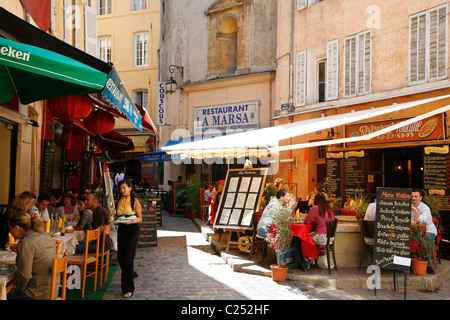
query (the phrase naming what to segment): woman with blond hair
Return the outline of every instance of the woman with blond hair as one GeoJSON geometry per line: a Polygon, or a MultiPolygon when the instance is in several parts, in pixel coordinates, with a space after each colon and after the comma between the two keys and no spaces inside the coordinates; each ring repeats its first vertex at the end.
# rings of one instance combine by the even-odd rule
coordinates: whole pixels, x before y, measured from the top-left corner
{"type": "Polygon", "coordinates": [[[37,216],[31,216],[28,212],[13,212],[8,218],[9,231],[13,237],[20,240],[16,249],[17,255],[16,260],[15,289],[8,292],[7,300],[46,300],[50,299],[51,276],[51,269],[53,260],[56,256],[54,242],[50,236],[43,232],[44,224],[41,218],[37,216]]]}
{"type": "Polygon", "coordinates": [[[7,244],[9,239],[8,237],[9,229],[7,221],[9,215],[13,212],[20,211],[24,211],[28,212],[32,205],[32,203],[27,195],[22,194],[20,195],[16,195],[10,203],[7,208],[5,212],[1,215],[0,220],[0,248],[5,248],[6,242],[7,244]]]}

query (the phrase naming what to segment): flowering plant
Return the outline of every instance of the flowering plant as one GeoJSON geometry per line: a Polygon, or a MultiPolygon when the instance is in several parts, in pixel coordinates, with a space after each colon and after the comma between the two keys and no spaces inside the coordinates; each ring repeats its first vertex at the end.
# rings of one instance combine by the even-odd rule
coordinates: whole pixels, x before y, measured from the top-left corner
{"type": "Polygon", "coordinates": [[[422,260],[426,260],[432,251],[435,250],[434,241],[428,238],[426,231],[426,224],[420,224],[418,223],[413,226],[411,230],[412,248],[413,253],[418,259],[422,260]]]}
{"type": "Polygon", "coordinates": [[[273,216],[273,223],[271,228],[267,235],[267,241],[269,246],[277,252],[277,264],[280,265],[284,264],[279,258],[281,254],[286,254],[290,250],[289,245],[292,240],[293,233],[291,229],[292,221],[292,211],[291,206],[287,205],[283,205],[280,201],[276,205],[269,209],[269,213],[273,216]]]}

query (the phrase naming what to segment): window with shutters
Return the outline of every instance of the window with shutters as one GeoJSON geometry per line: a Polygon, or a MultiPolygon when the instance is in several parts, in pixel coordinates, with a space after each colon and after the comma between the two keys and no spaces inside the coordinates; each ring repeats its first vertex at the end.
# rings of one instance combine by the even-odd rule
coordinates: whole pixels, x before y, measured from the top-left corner
{"type": "Polygon", "coordinates": [[[298,53],[296,59],[296,106],[299,107],[308,104],[318,103],[338,99],[338,90],[339,86],[338,81],[339,49],[339,40],[337,39],[320,46],[303,51],[298,53]]]}
{"type": "Polygon", "coordinates": [[[326,0],[297,0],[297,10],[301,10],[319,3],[324,1],[326,0]]]}
{"type": "Polygon", "coordinates": [[[409,85],[415,85],[447,78],[448,56],[448,3],[410,16],[409,23],[409,85]]]}
{"type": "Polygon", "coordinates": [[[148,64],[149,37],[148,33],[140,33],[135,35],[135,66],[147,66],[148,64]]]}
{"type": "Polygon", "coordinates": [[[112,10],[112,0],[99,0],[97,1],[98,15],[102,15],[111,14],[112,10]]]}
{"type": "Polygon", "coordinates": [[[359,95],[363,95],[371,93],[372,69],[372,36],[371,29],[345,38],[344,41],[344,97],[351,97],[359,95]]]}
{"type": "Polygon", "coordinates": [[[132,10],[133,11],[145,10],[146,8],[146,0],[131,0],[132,10]]]}
{"type": "Polygon", "coordinates": [[[134,92],[135,93],[135,97],[134,102],[143,108],[147,110],[148,106],[148,91],[146,90],[139,90],[134,92]]]}
{"type": "Polygon", "coordinates": [[[111,39],[108,35],[108,37],[103,37],[99,38],[98,42],[99,52],[99,59],[104,61],[107,62],[111,62],[111,39]]]}

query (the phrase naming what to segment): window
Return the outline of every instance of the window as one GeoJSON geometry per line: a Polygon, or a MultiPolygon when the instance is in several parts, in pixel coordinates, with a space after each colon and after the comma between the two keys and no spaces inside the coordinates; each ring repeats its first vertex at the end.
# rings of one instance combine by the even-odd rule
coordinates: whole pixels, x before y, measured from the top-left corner
{"type": "Polygon", "coordinates": [[[336,39],[315,48],[312,48],[298,53],[296,60],[296,107],[303,106],[307,104],[318,103],[338,99],[338,95],[339,83],[338,79],[339,75],[338,71],[339,63],[339,40],[336,39]]]}
{"type": "Polygon", "coordinates": [[[409,84],[414,85],[447,78],[448,54],[448,3],[414,15],[410,16],[409,27],[409,84]]]}
{"type": "Polygon", "coordinates": [[[112,4],[112,0],[99,0],[97,1],[98,15],[102,15],[111,14],[112,4]]]}
{"type": "Polygon", "coordinates": [[[145,10],[146,8],[146,0],[131,0],[132,6],[131,10],[134,11],[145,10]]]}
{"type": "Polygon", "coordinates": [[[99,49],[99,59],[104,61],[105,62],[111,62],[111,41],[110,37],[101,37],[103,38],[99,38],[99,45],[98,43],[99,49]]]}
{"type": "Polygon", "coordinates": [[[148,33],[140,33],[135,36],[135,66],[144,66],[148,65],[148,57],[149,41],[149,37],[148,33]]]}
{"type": "Polygon", "coordinates": [[[371,74],[372,64],[372,47],[371,32],[370,30],[345,38],[344,41],[344,97],[349,97],[371,93],[371,84],[372,78],[371,74]]]}
{"type": "Polygon", "coordinates": [[[135,91],[135,97],[134,102],[143,108],[147,110],[148,110],[148,92],[143,90],[141,91],[135,91]]]}

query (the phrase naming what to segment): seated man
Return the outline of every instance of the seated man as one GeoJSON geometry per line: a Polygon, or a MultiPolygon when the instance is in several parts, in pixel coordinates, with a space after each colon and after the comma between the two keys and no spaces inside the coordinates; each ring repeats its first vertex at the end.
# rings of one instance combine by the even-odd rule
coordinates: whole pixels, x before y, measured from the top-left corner
{"type": "MultiPolygon", "coordinates": [[[[97,229],[98,227],[101,235],[103,231],[104,226],[110,224],[109,213],[104,207],[100,205],[100,200],[98,194],[94,192],[91,192],[86,195],[86,207],[93,211],[92,222],[92,229],[97,229]]],[[[108,234],[105,240],[105,250],[110,250],[113,246],[113,242],[108,234]]],[[[85,243],[79,243],[76,248],[75,254],[80,254],[84,253],[85,247],[85,243]]],[[[95,253],[96,249],[96,243],[92,241],[88,248],[88,253],[95,253]]],[[[99,239],[101,238],[99,235],[99,239]]]]}
{"type": "Polygon", "coordinates": [[[30,213],[33,217],[33,215],[38,215],[43,221],[45,223],[50,220],[50,217],[47,209],[50,203],[50,197],[47,195],[43,194],[38,197],[35,205],[30,209],[30,213]]]}

